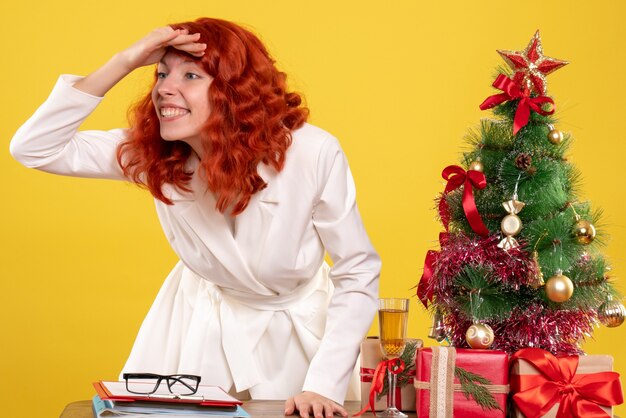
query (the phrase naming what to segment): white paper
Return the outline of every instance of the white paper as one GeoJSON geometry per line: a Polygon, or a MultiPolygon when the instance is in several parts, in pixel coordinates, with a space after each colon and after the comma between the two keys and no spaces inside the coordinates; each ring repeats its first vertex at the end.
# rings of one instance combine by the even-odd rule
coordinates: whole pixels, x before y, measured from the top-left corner
{"type": "MultiPolygon", "coordinates": [[[[127,391],[124,381],[117,382],[103,381],[102,384],[112,396],[139,398],[171,399],[175,397],[168,389],[165,383],[161,384],[155,393],[148,395],[140,395],[127,391]]],[[[194,395],[182,396],[178,398],[185,400],[195,400],[214,401],[228,403],[238,403],[238,400],[227,393],[218,386],[199,385],[198,390],[194,395]]],[[[150,391],[155,385],[148,383],[136,382],[132,386],[146,385],[146,391],[150,391]]]]}

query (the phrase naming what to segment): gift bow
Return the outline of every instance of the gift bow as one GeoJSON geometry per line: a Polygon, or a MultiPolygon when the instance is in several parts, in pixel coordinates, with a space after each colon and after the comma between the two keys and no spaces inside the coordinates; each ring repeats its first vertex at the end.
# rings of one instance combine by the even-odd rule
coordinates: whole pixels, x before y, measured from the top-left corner
{"type": "Polygon", "coordinates": [[[398,374],[405,370],[405,362],[399,358],[393,358],[395,359],[384,360],[379,363],[374,371],[374,374],[372,378],[372,384],[370,388],[369,399],[369,404],[352,416],[359,416],[366,412],[369,408],[376,416],[375,409],[375,398],[377,394],[382,392],[384,385],[384,379],[387,371],[392,374],[398,374]]]}
{"type": "MultiPolygon", "coordinates": [[[[482,172],[471,170],[466,171],[459,166],[452,165],[445,168],[442,172],[442,176],[447,182],[445,189],[439,203],[439,213],[442,222],[447,232],[450,219],[449,209],[446,198],[447,194],[464,184],[462,202],[463,208],[471,228],[478,234],[482,236],[488,236],[489,232],[482,220],[476,206],[473,193],[473,188],[484,189],[487,183],[485,176],[482,172]]],[[[427,308],[428,301],[432,300],[433,292],[433,288],[431,282],[437,260],[439,256],[439,252],[434,250],[428,250],[424,265],[424,271],[417,288],[417,295],[422,303],[427,308]]],[[[441,248],[447,242],[448,232],[440,234],[439,240],[441,248]]]]}
{"type": "MultiPolygon", "coordinates": [[[[423,304],[425,308],[428,308],[428,302],[432,300],[434,289],[432,283],[432,278],[440,252],[435,250],[428,250],[425,259],[423,273],[417,288],[417,292],[416,293],[418,297],[423,304]]],[[[448,233],[442,232],[439,235],[439,242],[441,248],[448,242],[448,233]]]]}
{"type": "Polygon", "coordinates": [[[522,359],[532,364],[540,373],[539,375],[517,375],[511,376],[511,387],[515,393],[513,399],[517,406],[526,417],[530,418],[543,416],[558,402],[560,403],[556,418],[570,417],[601,418],[610,416],[598,405],[608,406],[617,405],[623,403],[623,396],[618,372],[602,372],[591,374],[575,375],[578,367],[578,356],[556,357],[547,351],[536,348],[526,348],[517,352],[511,357],[511,361],[522,359]]]}
{"type": "MultiPolygon", "coordinates": [[[[373,381],[373,377],[376,369],[361,367],[360,370],[360,381],[365,383],[369,383],[373,381]]],[[[408,371],[408,377],[407,382],[412,384],[415,378],[416,370],[412,369],[408,371]]],[[[397,388],[399,390],[399,382],[397,388]]],[[[405,366],[406,369],[406,363],[405,366]]]]}
{"type": "Polygon", "coordinates": [[[537,113],[545,116],[553,114],[555,110],[555,105],[553,100],[547,96],[530,97],[530,90],[526,88],[522,90],[515,81],[500,73],[492,85],[492,86],[504,92],[502,93],[490,96],[481,103],[480,108],[482,110],[490,109],[506,101],[519,99],[518,105],[514,119],[513,132],[515,136],[519,130],[528,123],[531,109],[537,113]],[[551,110],[546,111],[540,106],[549,102],[552,106],[551,110]]]}
{"type": "Polygon", "coordinates": [[[473,188],[484,189],[487,183],[485,176],[482,172],[471,170],[466,171],[462,168],[456,165],[452,165],[445,168],[442,173],[442,176],[447,182],[443,195],[440,200],[439,211],[442,222],[447,231],[450,218],[449,209],[446,199],[446,195],[464,184],[464,190],[462,200],[464,211],[472,230],[482,236],[489,236],[489,231],[484,224],[476,207],[473,192],[473,188]]]}

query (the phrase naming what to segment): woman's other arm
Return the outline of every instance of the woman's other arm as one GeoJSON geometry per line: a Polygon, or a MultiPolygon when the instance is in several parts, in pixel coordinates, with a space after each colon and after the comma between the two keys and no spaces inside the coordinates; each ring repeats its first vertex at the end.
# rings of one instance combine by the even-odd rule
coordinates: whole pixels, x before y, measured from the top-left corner
{"type": "Polygon", "coordinates": [[[298,409],[301,417],[306,418],[312,415],[330,417],[336,412],[347,415],[344,409],[331,402],[329,407],[327,400],[331,400],[339,404],[343,402],[359,351],[360,343],[368,331],[377,309],[378,285],[381,261],[368,238],[356,204],[356,193],[353,179],[345,156],[335,138],[330,138],[325,145],[318,160],[318,177],[321,190],[313,215],[313,222],[326,250],[334,262],[329,274],[335,286],[329,307],[325,331],[319,348],[310,365],[303,387],[303,393],[289,400],[286,405],[286,412],[291,414],[294,407],[298,409]]]}

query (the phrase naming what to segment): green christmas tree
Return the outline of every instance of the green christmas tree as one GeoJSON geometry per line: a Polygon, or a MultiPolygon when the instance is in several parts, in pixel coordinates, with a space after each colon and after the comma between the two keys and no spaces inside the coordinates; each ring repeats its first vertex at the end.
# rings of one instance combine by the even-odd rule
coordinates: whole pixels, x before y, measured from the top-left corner
{"type": "Polygon", "coordinates": [[[540,36],[538,31],[524,51],[498,51],[510,68],[501,70],[493,85],[499,92],[487,98],[481,105],[482,110],[493,109],[494,118],[483,120],[478,128],[466,136],[472,149],[464,154],[461,166],[448,166],[442,173],[448,184],[438,200],[438,209],[445,231],[440,234],[440,251],[428,251],[421,281],[418,286],[418,296],[434,315],[432,337],[447,340],[456,347],[491,348],[512,352],[524,347],[538,347],[552,352],[581,353],[580,344],[598,322],[608,326],[618,326],[623,322],[625,311],[620,296],[612,285],[607,262],[600,251],[604,236],[603,231],[595,231],[601,216],[578,193],[580,174],[565,157],[573,138],[555,129],[555,103],[546,93],[546,76],[568,63],[543,55],[540,36]]]}

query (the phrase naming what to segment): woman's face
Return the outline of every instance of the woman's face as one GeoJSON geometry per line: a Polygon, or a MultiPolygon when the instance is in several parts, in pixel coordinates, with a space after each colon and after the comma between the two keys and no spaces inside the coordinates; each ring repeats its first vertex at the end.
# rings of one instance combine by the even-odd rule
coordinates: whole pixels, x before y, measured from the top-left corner
{"type": "Polygon", "coordinates": [[[157,81],[152,92],[152,98],[160,124],[160,134],[163,139],[169,141],[179,140],[188,143],[201,158],[204,151],[201,142],[201,131],[211,112],[208,94],[208,90],[213,78],[205,72],[199,64],[190,57],[168,52],[164,56],[158,64],[157,73],[157,81]]]}

